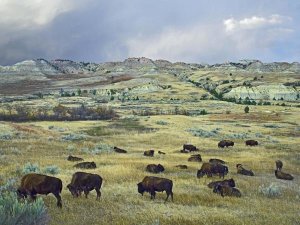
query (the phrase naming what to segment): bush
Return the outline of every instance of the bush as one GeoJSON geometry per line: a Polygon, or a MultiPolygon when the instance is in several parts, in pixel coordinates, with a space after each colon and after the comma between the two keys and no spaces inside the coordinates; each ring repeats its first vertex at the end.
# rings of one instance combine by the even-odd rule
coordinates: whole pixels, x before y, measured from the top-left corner
{"type": "Polygon", "coordinates": [[[33,164],[29,162],[27,163],[23,166],[22,173],[25,174],[32,173],[36,173],[40,172],[40,169],[38,165],[37,164],[33,164]]]}
{"type": "Polygon", "coordinates": [[[32,202],[25,200],[21,202],[18,201],[18,198],[15,192],[5,192],[0,195],[0,225],[23,225],[36,224],[43,225],[48,223],[49,219],[43,200],[40,198],[36,199],[36,201],[32,202]]]}
{"type": "Polygon", "coordinates": [[[52,165],[45,167],[43,170],[43,172],[49,174],[53,175],[58,174],[60,170],[58,166],[54,165],[52,165]]]}
{"type": "Polygon", "coordinates": [[[12,192],[16,191],[16,186],[17,180],[13,178],[10,178],[4,185],[0,186],[0,194],[6,192],[12,192]]]}
{"type": "Polygon", "coordinates": [[[279,187],[279,186],[275,185],[277,184],[272,183],[268,186],[263,185],[259,186],[259,192],[263,195],[269,198],[276,197],[280,196],[281,195],[281,191],[279,187]]]}
{"type": "Polygon", "coordinates": [[[64,136],[63,135],[62,140],[67,141],[76,141],[83,140],[87,137],[85,135],[79,134],[69,134],[64,136]]]}
{"type": "Polygon", "coordinates": [[[168,122],[161,120],[160,121],[156,121],[156,124],[161,125],[168,125],[168,122]]]}
{"type": "Polygon", "coordinates": [[[221,129],[217,128],[210,131],[207,131],[200,128],[192,128],[187,130],[189,132],[194,136],[201,137],[209,138],[210,137],[216,137],[219,133],[218,131],[221,129]]]}

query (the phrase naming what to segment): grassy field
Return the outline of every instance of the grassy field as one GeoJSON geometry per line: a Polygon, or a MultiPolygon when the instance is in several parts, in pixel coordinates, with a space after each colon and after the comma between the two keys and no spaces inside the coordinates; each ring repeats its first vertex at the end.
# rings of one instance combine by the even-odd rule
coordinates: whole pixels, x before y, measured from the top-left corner
{"type": "MultiPolygon", "coordinates": [[[[9,134],[9,141],[4,138],[0,141],[0,185],[10,178],[15,178],[19,181],[22,176],[22,167],[29,162],[38,165],[41,170],[49,165],[56,165],[60,170],[56,177],[62,179],[64,187],[62,193],[63,209],[56,208],[56,199],[52,196],[40,196],[45,202],[51,219],[50,224],[163,224],[243,224],[247,225],[264,224],[300,224],[300,154],[299,150],[300,142],[299,116],[300,108],[275,106],[250,106],[250,113],[245,114],[243,105],[214,101],[203,101],[199,102],[188,102],[179,106],[189,109],[206,109],[210,114],[198,116],[168,115],[146,116],[131,116],[131,106],[125,110],[121,104],[117,107],[121,117],[115,120],[107,121],[45,122],[12,123],[0,121],[0,138],[9,134]],[[197,179],[196,174],[202,163],[186,161],[191,154],[178,153],[184,143],[191,143],[197,146],[204,162],[212,158],[220,158],[227,162],[229,169],[228,178],[234,178],[237,187],[242,193],[242,198],[222,197],[213,193],[206,185],[210,182],[218,179],[218,177],[197,179]],[[95,161],[98,168],[86,171],[101,175],[104,181],[101,199],[97,202],[95,190],[91,192],[88,199],[82,197],[74,199],[65,186],[70,182],[73,173],[79,170],[73,168],[74,163],[65,160],[69,154],[81,157],[86,161],[95,161]],[[144,170],[149,163],[162,164],[166,171],[158,175],[173,180],[174,202],[164,203],[166,193],[158,193],[153,202],[147,192],[143,197],[137,191],[137,184],[147,175],[152,175],[144,170]],[[284,162],[283,170],[294,175],[294,181],[277,180],[274,174],[275,162],[278,158],[284,162]],[[254,171],[255,177],[237,175],[235,166],[238,163],[242,163],[245,167],[254,171]],[[235,141],[235,146],[227,149],[217,149],[217,142],[224,138],[235,141]],[[243,143],[247,139],[259,140],[259,147],[248,147],[243,143]],[[261,191],[264,187],[269,187],[272,183],[276,196],[270,197],[268,193],[261,191]],[[113,145],[128,150],[127,154],[114,153],[111,149],[113,145]],[[153,158],[143,156],[143,151],[152,149],[156,152],[153,158]],[[64,140],[67,134],[77,135],[79,140],[64,140]],[[174,167],[179,164],[186,164],[188,169],[184,170],[174,167]],[[158,155],[157,150],[163,151],[167,155],[158,155]]],[[[175,104],[146,104],[151,108],[167,109],[174,108],[175,104]]]]}

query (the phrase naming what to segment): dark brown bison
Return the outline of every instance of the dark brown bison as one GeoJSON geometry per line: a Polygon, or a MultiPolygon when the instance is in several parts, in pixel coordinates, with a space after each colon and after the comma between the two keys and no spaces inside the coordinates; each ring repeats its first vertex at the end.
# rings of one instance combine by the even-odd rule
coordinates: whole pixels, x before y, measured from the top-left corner
{"type": "Polygon", "coordinates": [[[255,140],[246,140],[245,143],[246,146],[257,146],[258,144],[259,143],[255,140]]]}
{"type": "Polygon", "coordinates": [[[154,155],[154,150],[147,150],[149,151],[144,151],[144,156],[153,157],[154,155]]]}
{"type": "Polygon", "coordinates": [[[207,185],[209,188],[213,188],[217,185],[221,185],[226,186],[235,187],[235,182],[232,178],[230,179],[226,179],[221,181],[217,181],[211,182],[207,185]]]}
{"type": "Polygon", "coordinates": [[[276,165],[276,170],[281,171],[283,166],[283,165],[282,161],[278,160],[275,161],[276,165]]]}
{"type": "Polygon", "coordinates": [[[127,153],[127,151],[123,149],[116,147],[114,147],[114,151],[118,153],[127,153]]]}
{"type": "Polygon", "coordinates": [[[226,162],[220,159],[214,158],[210,159],[209,160],[210,163],[215,163],[226,164],[226,162]]]}
{"type": "Polygon", "coordinates": [[[82,172],[77,172],[73,174],[72,178],[71,183],[66,186],[74,197],[77,197],[82,194],[81,193],[82,191],[84,192],[86,199],[89,193],[89,192],[95,189],[97,196],[96,200],[100,199],[101,195],[100,189],[102,184],[102,179],[100,175],[82,172]]]}
{"type": "Polygon", "coordinates": [[[159,151],[158,150],[158,154],[167,154],[165,152],[159,151]]]}
{"type": "Polygon", "coordinates": [[[149,164],[148,166],[147,164],[146,171],[147,171],[151,173],[159,173],[164,171],[165,170],[163,166],[160,164],[157,165],[153,164],[149,164]]]}
{"type": "Polygon", "coordinates": [[[164,178],[150,176],[146,176],[141,182],[137,184],[138,188],[138,192],[143,195],[145,191],[146,192],[150,193],[151,197],[151,199],[155,199],[156,192],[161,192],[166,191],[167,197],[165,200],[165,202],[167,201],[170,195],[173,202],[173,194],[172,190],[173,184],[172,180],[171,180],[164,178]]]}
{"type": "Polygon", "coordinates": [[[185,150],[189,152],[195,151],[199,151],[199,149],[195,146],[191,144],[184,144],[183,146],[183,150],[185,150]]]}
{"type": "Polygon", "coordinates": [[[229,140],[223,140],[218,143],[218,147],[221,148],[232,146],[234,146],[234,142],[229,140]]]}
{"type": "Polygon", "coordinates": [[[281,171],[275,170],[275,175],[277,179],[289,180],[293,180],[294,178],[293,176],[287,173],[285,173],[281,171]]]}
{"type": "Polygon", "coordinates": [[[218,174],[220,178],[224,178],[225,174],[226,176],[228,172],[228,167],[221,164],[207,163],[203,163],[200,170],[197,171],[197,177],[200,178],[204,176],[205,175],[207,175],[207,177],[212,177],[213,174],[218,174]]]}
{"type": "Polygon", "coordinates": [[[61,198],[60,194],[62,190],[62,181],[58,178],[40,174],[31,173],[22,177],[20,186],[17,190],[18,197],[25,198],[29,195],[34,201],[35,199],[37,194],[40,194],[47,195],[51,193],[56,197],[57,201],[57,206],[61,208],[62,207],[61,198]]]}
{"type": "Polygon", "coordinates": [[[242,164],[238,164],[236,165],[237,171],[237,173],[243,175],[250,176],[254,176],[254,172],[253,174],[252,170],[248,170],[244,168],[243,168],[242,164]]]}
{"type": "Polygon", "coordinates": [[[83,158],[78,157],[70,155],[69,155],[67,159],[69,161],[83,161],[83,158]]]}
{"type": "Polygon", "coordinates": [[[176,165],[175,167],[182,169],[187,169],[188,168],[187,165],[176,165]]]}
{"type": "Polygon", "coordinates": [[[216,185],[213,190],[213,192],[221,195],[222,197],[227,196],[241,197],[241,192],[236,188],[230,186],[224,185],[216,185]]]}
{"type": "Polygon", "coordinates": [[[188,158],[188,161],[195,162],[202,162],[202,159],[200,154],[196,154],[194,155],[190,155],[192,156],[188,158]]]}
{"type": "Polygon", "coordinates": [[[78,163],[74,165],[75,168],[90,169],[95,169],[96,167],[96,166],[95,162],[80,162],[82,163],[78,163]]]}

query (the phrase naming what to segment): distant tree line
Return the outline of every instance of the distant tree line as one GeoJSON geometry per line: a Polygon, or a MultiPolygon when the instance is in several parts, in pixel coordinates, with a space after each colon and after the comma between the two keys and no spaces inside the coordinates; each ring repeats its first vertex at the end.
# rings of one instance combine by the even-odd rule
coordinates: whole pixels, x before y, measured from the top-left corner
{"type": "Polygon", "coordinates": [[[60,104],[52,108],[44,107],[34,108],[26,106],[6,104],[0,112],[0,120],[5,121],[13,121],[17,122],[30,121],[63,121],[68,120],[66,121],[85,120],[104,120],[111,119],[117,117],[116,112],[112,108],[104,106],[99,106],[95,108],[87,107],[83,104],[81,106],[69,108],[60,104]]]}
{"type": "Polygon", "coordinates": [[[175,106],[175,108],[173,109],[163,110],[158,108],[152,109],[142,109],[132,110],[132,114],[134,115],[143,116],[164,115],[183,115],[190,116],[203,115],[207,115],[208,113],[205,109],[197,110],[186,110],[186,109],[175,106]]]}

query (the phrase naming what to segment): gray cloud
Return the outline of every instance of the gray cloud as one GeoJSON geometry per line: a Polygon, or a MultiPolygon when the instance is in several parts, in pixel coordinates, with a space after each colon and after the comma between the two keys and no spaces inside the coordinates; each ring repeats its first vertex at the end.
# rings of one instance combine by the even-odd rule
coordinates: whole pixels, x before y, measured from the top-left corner
{"type": "Polygon", "coordinates": [[[220,62],[245,58],[256,58],[268,61],[291,60],[299,59],[299,52],[294,49],[299,46],[299,16],[300,4],[292,0],[285,1],[275,0],[237,1],[239,0],[221,1],[189,0],[185,1],[175,0],[156,0],[152,1],[140,0],[113,0],[109,1],[99,0],[28,0],[24,1],[12,0],[1,0],[0,5],[0,12],[2,16],[0,23],[0,64],[5,65],[32,58],[44,58],[48,59],[65,58],[80,61],[91,61],[96,62],[121,60],[130,56],[144,56],[154,58],[162,58],[174,61],[205,62],[220,62]]]}

